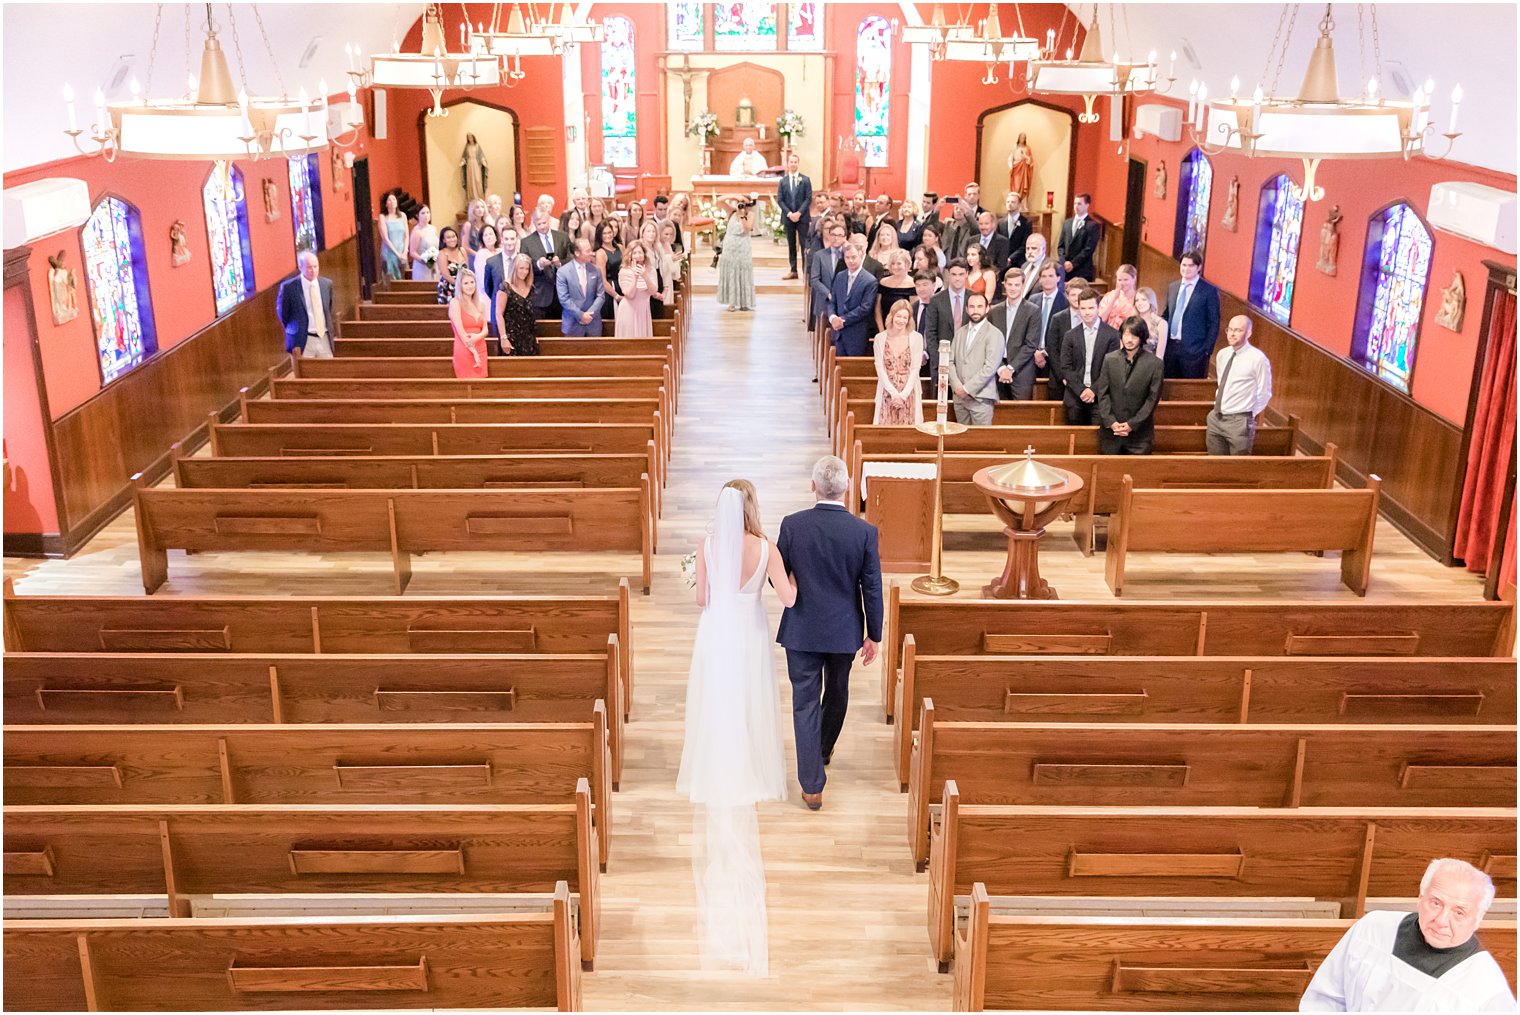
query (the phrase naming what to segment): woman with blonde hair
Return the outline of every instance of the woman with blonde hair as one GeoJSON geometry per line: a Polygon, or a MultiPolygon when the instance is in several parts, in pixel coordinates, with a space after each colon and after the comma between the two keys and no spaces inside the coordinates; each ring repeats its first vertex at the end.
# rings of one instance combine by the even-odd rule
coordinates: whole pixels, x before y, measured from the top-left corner
{"type": "Polygon", "coordinates": [[[470,268],[462,268],[456,274],[454,296],[450,301],[448,313],[454,336],[453,365],[456,378],[483,378],[488,376],[487,348],[488,316],[485,302],[479,294],[476,275],[470,268]]]}
{"type": "Polygon", "coordinates": [[[885,220],[880,224],[869,254],[885,266],[889,264],[888,258],[895,251],[902,249],[900,245],[898,231],[895,224],[889,220],[885,220]]]}
{"type": "Polygon", "coordinates": [[[915,284],[912,277],[912,256],[905,250],[898,248],[888,252],[884,262],[886,273],[879,281],[877,306],[874,313],[877,330],[885,329],[888,316],[893,307],[901,300],[911,300],[915,293],[915,284]]]}
{"type": "Polygon", "coordinates": [[[1168,323],[1162,315],[1155,291],[1149,287],[1137,287],[1134,302],[1136,314],[1146,322],[1149,333],[1149,337],[1146,343],[1146,351],[1163,358],[1168,336],[1168,323]]]}
{"type": "Polygon", "coordinates": [[[765,976],[768,969],[766,883],[755,805],[786,798],[786,773],[779,721],[779,690],[773,667],[773,637],[767,617],[763,591],[769,583],[784,607],[795,605],[798,587],[764,533],[754,485],[739,478],[721,488],[711,534],[697,546],[695,557],[695,599],[702,609],[689,669],[682,752],[676,787],[693,805],[693,867],[699,923],[699,947],[704,969],[739,969],[752,976],[765,976]]]}
{"type": "Polygon", "coordinates": [[[653,333],[650,299],[657,291],[656,268],[652,252],[644,242],[637,241],[629,245],[621,264],[618,281],[622,296],[616,306],[614,338],[652,337],[653,333]]]}
{"type": "Polygon", "coordinates": [[[1120,264],[1115,273],[1115,287],[1103,296],[1099,305],[1099,318],[1116,329],[1120,328],[1128,318],[1137,315],[1135,303],[1138,275],[1137,269],[1131,264],[1120,264]]]}
{"type": "Polygon", "coordinates": [[[875,398],[874,425],[912,425],[923,421],[922,398],[918,367],[924,360],[924,337],[913,328],[914,317],[910,301],[900,298],[888,311],[885,329],[877,335],[874,344],[875,367],[878,381],[875,398]]]}
{"type": "Polygon", "coordinates": [[[532,275],[532,259],[527,253],[517,253],[508,265],[506,282],[502,289],[502,299],[498,301],[498,330],[500,351],[504,355],[539,355],[540,351],[536,335],[536,312],[531,303],[532,275]]]}
{"type": "Polygon", "coordinates": [[[483,199],[477,198],[468,203],[466,210],[466,220],[460,229],[460,246],[468,258],[472,258],[481,243],[480,231],[486,219],[487,205],[483,199]]]}

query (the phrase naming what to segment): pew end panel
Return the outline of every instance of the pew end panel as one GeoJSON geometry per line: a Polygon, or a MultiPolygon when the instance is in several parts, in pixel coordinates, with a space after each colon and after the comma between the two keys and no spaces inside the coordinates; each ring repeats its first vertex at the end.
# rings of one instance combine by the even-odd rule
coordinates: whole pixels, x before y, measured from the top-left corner
{"type": "Polygon", "coordinates": [[[938,816],[930,829],[928,915],[928,928],[931,951],[941,973],[948,972],[954,953],[956,861],[958,848],[960,796],[955,781],[946,781],[938,816]]]}

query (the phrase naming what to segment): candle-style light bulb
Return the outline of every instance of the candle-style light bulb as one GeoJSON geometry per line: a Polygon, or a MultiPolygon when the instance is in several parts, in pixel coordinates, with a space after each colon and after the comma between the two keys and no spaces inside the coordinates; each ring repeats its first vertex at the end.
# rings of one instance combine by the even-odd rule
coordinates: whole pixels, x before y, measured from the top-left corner
{"type": "Polygon", "coordinates": [[[66,106],[70,132],[77,129],[77,119],[75,105],[75,94],[70,84],[65,83],[63,90],[63,95],[66,106]]]}
{"type": "Polygon", "coordinates": [[[1066,61],[1071,61],[1073,54],[1073,49],[1069,46],[1066,51],[1065,56],[1066,61]]]}
{"type": "Polygon", "coordinates": [[[139,100],[141,96],[141,87],[139,81],[134,77],[130,80],[129,89],[131,96],[134,101],[139,100]]]}
{"type": "Polygon", "coordinates": [[[245,137],[253,137],[253,132],[251,122],[248,97],[245,90],[240,90],[238,97],[239,106],[242,117],[243,129],[245,137]]]}
{"type": "Polygon", "coordinates": [[[1198,93],[1197,105],[1195,115],[1195,129],[1200,129],[1204,126],[1207,97],[1207,90],[1206,83],[1200,83],[1198,93]]]}
{"type": "Polygon", "coordinates": [[[1047,31],[1047,43],[1046,48],[1047,52],[1054,52],[1055,34],[1054,28],[1047,31]]]}
{"type": "Polygon", "coordinates": [[[1458,112],[1463,93],[1459,83],[1453,90],[1451,98],[1452,104],[1448,134],[1457,134],[1458,112]]]}
{"type": "Polygon", "coordinates": [[[1413,119],[1411,133],[1417,136],[1422,132],[1426,124],[1428,116],[1428,109],[1427,94],[1423,86],[1416,90],[1412,101],[1413,107],[1413,119]]]}
{"type": "Polygon", "coordinates": [[[1239,89],[1239,80],[1238,76],[1233,76],[1230,82],[1230,91],[1231,99],[1234,100],[1237,98],[1239,89]]]}
{"type": "Polygon", "coordinates": [[[1375,75],[1369,81],[1367,87],[1368,102],[1376,102],[1379,84],[1375,75]]]}
{"type": "Polygon", "coordinates": [[[106,102],[104,93],[102,89],[97,88],[94,94],[94,102],[96,109],[97,121],[102,132],[107,129],[108,125],[106,117],[106,102]]]}
{"type": "Polygon", "coordinates": [[[1253,110],[1253,119],[1260,116],[1261,108],[1264,98],[1264,94],[1262,86],[1259,83],[1252,96],[1253,110]]]}
{"type": "Polygon", "coordinates": [[[1176,52],[1174,50],[1170,52],[1168,78],[1175,78],[1175,70],[1176,52]]]}
{"type": "Polygon", "coordinates": [[[1424,92],[1428,98],[1433,98],[1435,90],[1435,85],[1433,78],[1427,77],[1423,87],[1424,92]]]}

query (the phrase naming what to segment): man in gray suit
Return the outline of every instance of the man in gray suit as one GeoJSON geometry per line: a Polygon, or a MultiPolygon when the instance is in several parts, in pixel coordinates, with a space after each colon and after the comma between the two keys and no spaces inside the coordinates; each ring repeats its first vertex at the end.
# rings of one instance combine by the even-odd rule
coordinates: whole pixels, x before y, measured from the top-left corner
{"type": "Polygon", "coordinates": [[[986,321],[988,302],[982,293],[969,293],[966,302],[968,322],[956,334],[951,346],[949,378],[957,421],[971,425],[991,425],[997,399],[996,374],[1004,353],[1003,336],[986,321]]]}

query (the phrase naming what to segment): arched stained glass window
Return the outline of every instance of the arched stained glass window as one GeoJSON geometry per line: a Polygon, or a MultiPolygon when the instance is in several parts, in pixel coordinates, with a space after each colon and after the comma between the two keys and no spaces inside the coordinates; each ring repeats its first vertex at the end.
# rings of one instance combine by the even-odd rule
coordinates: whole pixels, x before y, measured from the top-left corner
{"type": "Polygon", "coordinates": [[[775,3],[736,2],[713,4],[714,26],[714,49],[721,51],[775,50],[777,46],[777,21],[775,3]]]}
{"type": "Polygon", "coordinates": [[[297,253],[307,250],[320,251],[325,250],[325,233],[323,224],[319,161],[316,153],[289,158],[289,171],[295,246],[297,253]]]}
{"type": "Polygon", "coordinates": [[[604,38],[601,44],[601,81],[603,162],[615,167],[634,167],[638,163],[636,145],[637,126],[634,33],[632,22],[624,16],[608,16],[603,19],[604,38]]]}
{"type": "Polygon", "coordinates": [[[1289,176],[1282,174],[1267,181],[1262,187],[1255,242],[1249,297],[1251,303],[1278,323],[1287,326],[1290,320],[1301,233],[1304,202],[1295,194],[1289,176]]]}
{"type": "Polygon", "coordinates": [[[1429,279],[1434,238],[1414,209],[1401,201],[1373,215],[1369,221],[1352,349],[1353,360],[1403,391],[1409,391],[1425,296],[1429,279]]]}
{"type": "Polygon", "coordinates": [[[1187,250],[1205,251],[1207,228],[1213,173],[1210,161],[1202,151],[1195,147],[1182,161],[1173,256],[1178,259],[1187,250]]]}
{"type": "Polygon", "coordinates": [[[139,212],[132,205],[109,195],[98,203],[82,229],[82,245],[103,384],[109,383],[142,362],[156,351],[156,333],[147,276],[139,212]]]}
{"type": "Polygon", "coordinates": [[[203,189],[203,202],[207,225],[209,258],[212,270],[217,315],[228,312],[255,290],[247,210],[242,173],[229,161],[216,161],[203,189]]]}
{"type": "Polygon", "coordinates": [[[890,23],[880,16],[872,15],[862,21],[857,33],[855,95],[855,136],[864,146],[864,166],[883,167],[887,166],[892,62],[892,36],[890,23]]]}
{"type": "Polygon", "coordinates": [[[822,50],[823,46],[823,31],[822,4],[815,2],[795,2],[788,5],[789,22],[788,49],[796,51],[822,50]]]}
{"type": "Polygon", "coordinates": [[[704,15],[705,3],[677,1],[667,4],[668,22],[668,43],[671,50],[700,51],[704,46],[704,15]]]}

